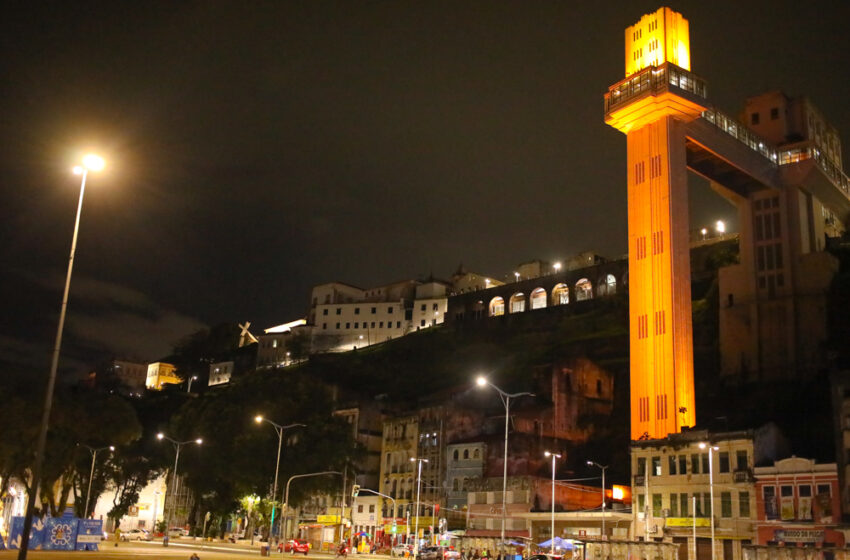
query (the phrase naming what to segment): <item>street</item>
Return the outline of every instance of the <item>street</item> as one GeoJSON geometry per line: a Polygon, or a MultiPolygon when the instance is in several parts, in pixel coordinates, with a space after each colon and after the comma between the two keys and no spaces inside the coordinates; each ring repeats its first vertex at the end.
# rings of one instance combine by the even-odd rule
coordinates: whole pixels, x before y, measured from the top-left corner
{"type": "MultiPolygon", "coordinates": [[[[93,557],[97,560],[125,560],[132,557],[155,557],[162,560],[187,560],[192,553],[197,553],[201,560],[241,560],[253,556],[260,557],[260,548],[223,543],[208,543],[187,541],[185,542],[171,542],[168,547],[163,547],[161,541],[122,543],[116,548],[111,541],[104,541],[101,546],[101,550],[94,552],[62,551],[28,551],[28,558],[35,560],[81,559],[93,557]]],[[[17,557],[18,550],[2,550],[0,554],[0,560],[11,560],[17,557]]],[[[306,558],[331,559],[335,556],[331,553],[310,552],[306,558]]],[[[278,559],[305,558],[302,555],[281,554],[273,551],[269,557],[278,559]]],[[[373,559],[385,559],[389,556],[364,555],[351,555],[352,558],[373,559]]]]}

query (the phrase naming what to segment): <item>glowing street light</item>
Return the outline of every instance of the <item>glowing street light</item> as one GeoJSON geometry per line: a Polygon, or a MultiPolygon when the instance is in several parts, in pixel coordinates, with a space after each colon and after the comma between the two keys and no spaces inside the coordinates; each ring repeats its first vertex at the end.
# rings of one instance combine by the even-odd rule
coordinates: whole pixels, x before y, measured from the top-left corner
{"type": "Polygon", "coordinates": [[[194,375],[188,378],[187,389],[187,393],[191,392],[191,388],[192,382],[198,379],[197,375],[194,375]]]}
{"type": "Polygon", "coordinates": [[[561,270],[562,264],[560,261],[554,263],[553,267],[556,273],[557,273],[561,270]]]}
{"type": "Polygon", "coordinates": [[[555,552],[555,474],[556,470],[555,463],[556,459],[562,458],[560,454],[552,453],[546,450],[543,454],[547,457],[551,457],[552,461],[552,470],[551,493],[551,543],[550,554],[554,556],[555,552]]]}
{"type": "Polygon", "coordinates": [[[703,227],[700,231],[700,232],[702,236],[702,240],[705,241],[708,230],[707,228],[703,227]]]}
{"type": "Polygon", "coordinates": [[[93,448],[87,445],[82,445],[89,450],[92,456],[91,468],[90,473],[84,513],[85,518],[89,518],[89,510],[90,496],[94,472],[97,453],[104,450],[114,451],[115,447],[110,445],[105,447],[97,448],[93,448]]]}
{"type": "Polygon", "coordinates": [[[714,509],[714,497],[713,474],[713,451],[718,450],[718,446],[711,446],[703,442],[699,442],[699,449],[704,449],[708,448],[709,456],[709,473],[710,477],[709,481],[710,485],[710,508],[711,536],[712,558],[716,558],[715,552],[715,532],[714,509]]]}
{"type": "Polygon", "coordinates": [[[102,158],[93,154],[87,154],[82,161],[82,166],[77,166],[73,168],[74,173],[82,176],[79,199],[68,264],[67,272],[59,320],[45,394],[42,418],[35,450],[35,459],[31,472],[31,478],[32,482],[28,498],[18,557],[21,560],[26,560],[28,548],[36,497],[41,476],[48,429],[59,357],[61,345],[76,246],[78,236],[81,212],[88,172],[93,171],[98,172],[104,168],[105,163],[102,158]]]}
{"type": "MultiPolygon", "coordinates": [[[[280,425],[266,418],[261,415],[257,415],[254,419],[257,424],[261,424],[263,422],[267,422],[273,426],[277,434],[279,439],[275,472],[272,496],[272,508],[270,524],[270,530],[273,532],[275,516],[275,503],[278,479],[280,455],[281,451],[283,435],[285,430],[296,427],[306,427],[306,425],[301,423],[295,423],[287,425],[280,425]]],[[[277,532],[280,536],[280,531],[277,532]]]]}
{"type": "Polygon", "coordinates": [[[503,463],[503,481],[502,502],[501,549],[502,557],[504,558],[506,511],[506,490],[507,472],[508,450],[508,435],[510,412],[510,399],[525,396],[536,396],[532,393],[528,392],[522,392],[510,394],[504,391],[489,381],[483,376],[476,377],[476,383],[480,388],[488,385],[497,391],[505,408],[504,458],[503,463]]]}
{"type": "MultiPolygon", "coordinates": [[[[172,473],[173,480],[172,483],[172,499],[173,501],[172,508],[168,511],[165,534],[163,538],[163,546],[168,546],[168,532],[171,526],[171,514],[176,507],[177,475],[177,470],[180,451],[183,445],[191,443],[195,443],[201,445],[203,442],[202,438],[197,438],[193,440],[189,440],[180,442],[173,439],[161,432],[156,435],[158,440],[166,440],[172,443],[175,449],[175,461],[172,473]]],[[[164,499],[164,507],[166,501],[164,499]]]]}
{"type": "Polygon", "coordinates": [[[516,282],[518,282],[520,279],[520,273],[518,272],[514,272],[514,274],[516,282]]]}
{"type": "Polygon", "coordinates": [[[721,235],[725,233],[726,229],[726,226],[723,220],[717,220],[715,227],[717,233],[721,235]]]}

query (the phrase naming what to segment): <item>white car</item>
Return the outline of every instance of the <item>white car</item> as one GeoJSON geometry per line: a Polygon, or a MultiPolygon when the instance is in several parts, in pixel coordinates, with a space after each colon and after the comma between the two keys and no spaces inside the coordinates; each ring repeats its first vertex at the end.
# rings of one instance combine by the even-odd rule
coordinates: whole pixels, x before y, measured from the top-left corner
{"type": "Polygon", "coordinates": [[[121,541],[146,541],[151,540],[151,536],[149,532],[143,529],[136,528],[121,533],[121,541]]]}
{"type": "Polygon", "coordinates": [[[171,527],[168,531],[168,536],[171,538],[178,537],[176,538],[188,536],[189,531],[182,527],[171,527]]]}
{"type": "Polygon", "coordinates": [[[405,544],[398,544],[392,547],[391,554],[394,557],[401,557],[408,556],[412,555],[412,546],[405,544]]]}

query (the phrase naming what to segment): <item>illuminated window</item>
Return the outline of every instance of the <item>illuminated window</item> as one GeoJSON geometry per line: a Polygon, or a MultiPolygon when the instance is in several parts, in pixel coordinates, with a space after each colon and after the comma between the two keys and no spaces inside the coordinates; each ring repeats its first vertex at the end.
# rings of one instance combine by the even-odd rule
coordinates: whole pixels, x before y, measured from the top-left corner
{"type": "Polygon", "coordinates": [[[587,278],[583,278],[576,283],[576,300],[580,301],[592,299],[593,295],[592,290],[592,284],[587,278]]]}
{"type": "Polygon", "coordinates": [[[546,291],[542,288],[537,288],[532,291],[530,298],[531,304],[531,309],[545,308],[547,303],[546,299],[546,291]]]}
{"type": "Polygon", "coordinates": [[[552,301],[553,305],[564,305],[569,303],[569,289],[567,285],[562,283],[558,283],[560,284],[555,285],[552,291],[552,301]]]}
{"type": "Polygon", "coordinates": [[[510,297],[510,313],[519,313],[525,311],[525,297],[523,293],[517,293],[510,297]]]}
{"type": "Polygon", "coordinates": [[[504,315],[505,309],[504,298],[497,296],[490,301],[489,308],[489,316],[499,316],[504,315]]]}

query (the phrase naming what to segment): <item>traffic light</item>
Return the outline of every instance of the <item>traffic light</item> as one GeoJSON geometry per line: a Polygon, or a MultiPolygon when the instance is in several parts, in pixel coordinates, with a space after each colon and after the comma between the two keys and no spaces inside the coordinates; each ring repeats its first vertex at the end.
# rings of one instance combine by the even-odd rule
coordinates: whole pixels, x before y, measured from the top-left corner
{"type": "Polygon", "coordinates": [[[352,492],[351,494],[354,499],[358,496],[360,489],[360,485],[356,484],[355,483],[352,487],[352,492]]]}

